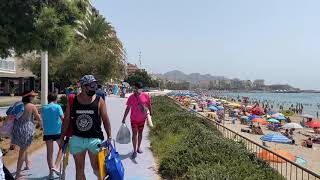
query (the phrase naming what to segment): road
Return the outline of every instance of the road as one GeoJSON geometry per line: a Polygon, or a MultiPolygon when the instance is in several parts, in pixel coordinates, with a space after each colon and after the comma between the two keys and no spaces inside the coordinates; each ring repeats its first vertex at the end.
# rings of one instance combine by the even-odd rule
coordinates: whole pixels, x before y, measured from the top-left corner
{"type": "MultiPolygon", "coordinates": [[[[124,145],[116,144],[116,147],[123,160],[122,160],[125,170],[125,180],[150,180],[159,179],[155,171],[155,160],[151,151],[150,150],[150,143],[148,139],[148,134],[149,130],[147,126],[146,127],[142,144],[142,148],[144,153],[140,155],[134,160],[130,159],[130,156],[132,152],[132,144],[124,145]]],[[[35,180],[43,180],[47,179],[48,172],[48,168],[46,160],[46,148],[44,147],[31,155],[32,165],[31,170],[23,172],[29,177],[26,179],[35,180]]],[[[113,137],[115,138],[117,132],[121,125],[121,122],[125,108],[126,99],[123,99],[115,97],[109,97],[107,100],[107,108],[111,122],[112,130],[113,137]]],[[[73,158],[71,157],[69,160],[69,165],[67,168],[66,179],[75,179],[75,167],[73,158]]],[[[85,167],[86,176],[88,180],[97,179],[94,175],[91,168],[89,160],[87,156],[85,167]]],[[[12,173],[15,171],[15,166],[9,167],[12,173]]],[[[127,122],[128,127],[131,129],[129,118],[128,117],[127,122]]],[[[57,145],[54,149],[57,150],[57,145]]]]}

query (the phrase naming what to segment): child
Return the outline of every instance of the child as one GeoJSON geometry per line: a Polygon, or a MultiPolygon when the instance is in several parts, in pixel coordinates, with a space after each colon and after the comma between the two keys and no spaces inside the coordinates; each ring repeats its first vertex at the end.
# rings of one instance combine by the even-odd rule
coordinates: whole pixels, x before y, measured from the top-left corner
{"type": "Polygon", "coordinates": [[[54,171],[57,175],[58,173],[58,168],[60,164],[62,158],[62,154],[60,140],[61,132],[62,120],[64,117],[63,112],[61,107],[57,102],[57,95],[53,94],[49,94],[48,96],[48,100],[49,104],[42,107],[42,113],[41,113],[43,121],[43,126],[44,134],[43,139],[46,143],[47,151],[47,161],[49,169],[49,179],[53,179],[53,173],[54,171]],[[52,158],[53,154],[53,141],[56,141],[60,148],[55,162],[54,164],[52,158]]]}

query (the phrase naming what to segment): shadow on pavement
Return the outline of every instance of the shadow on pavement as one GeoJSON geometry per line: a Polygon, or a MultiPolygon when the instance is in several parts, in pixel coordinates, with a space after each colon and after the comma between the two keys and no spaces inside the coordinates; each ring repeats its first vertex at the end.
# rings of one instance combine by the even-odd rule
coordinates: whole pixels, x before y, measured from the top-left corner
{"type": "Polygon", "coordinates": [[[130,158],[130,157],[132,153],[132,152],[127,153],[129,154],[122,154],[124,155],[120,154],[121,160],[124,160],[130,158]]]}

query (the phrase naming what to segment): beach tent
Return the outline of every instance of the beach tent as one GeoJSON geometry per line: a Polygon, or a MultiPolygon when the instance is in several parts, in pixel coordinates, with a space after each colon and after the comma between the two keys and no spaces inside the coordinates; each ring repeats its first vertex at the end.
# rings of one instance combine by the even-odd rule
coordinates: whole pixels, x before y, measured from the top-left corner
{"type": "Polygon", "coordinates": [[[283,128],[286,129],[294,129],[292,128],[296,129],[300,129],[303,128],[300,124],[294,123],[288,123],[284,125],[283,128]]]}
{"type": "MultiPolygon", "coordinates": [[[[257,154],[259,155],[257,155],[259,158],[269,162],[284,163],[287,161],[274,154],[266,150],[261,150],[263,151],[257,154]]],[[[296,156],[288,152],[281,150],[277,149],[273,149],[273,153],[274,152],[279,155],[283,157],[292,161],[294,161],[296,160],[296,156]]]]}
{"type": "Polygon", "coordinates": [[[222,106],[217,106],[217,109],[220,110],[224,110],[224,107],[222,106]]]}
{"type": "Polygon", "coordinates": [[[278,133],[273,133],[275,134],[269,134],[265,135],[260,138],[263,141],[273,142],[280,143],[285,143],[287,144],[292,143],[292,140],[283,135],[278,133]]]}
{"type": "Polygon", "coordinates": [[[318,121],[309,121],[311,122],[307,122],[306,121],[305,126],[312,128],[320,128],[320,122],[318,121]]]}

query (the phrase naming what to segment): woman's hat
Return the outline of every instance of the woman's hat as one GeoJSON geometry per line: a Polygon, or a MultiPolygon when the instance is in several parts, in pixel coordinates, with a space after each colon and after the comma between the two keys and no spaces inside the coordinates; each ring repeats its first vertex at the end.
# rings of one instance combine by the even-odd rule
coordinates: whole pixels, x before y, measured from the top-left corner
{"type": "Polygon", "coordinates": [[[38,93],[36,93],[32,90],[30,91],[25,91],[22,95],[22,97],[33,96],[33,97],[38,95],[38,93]]]}

